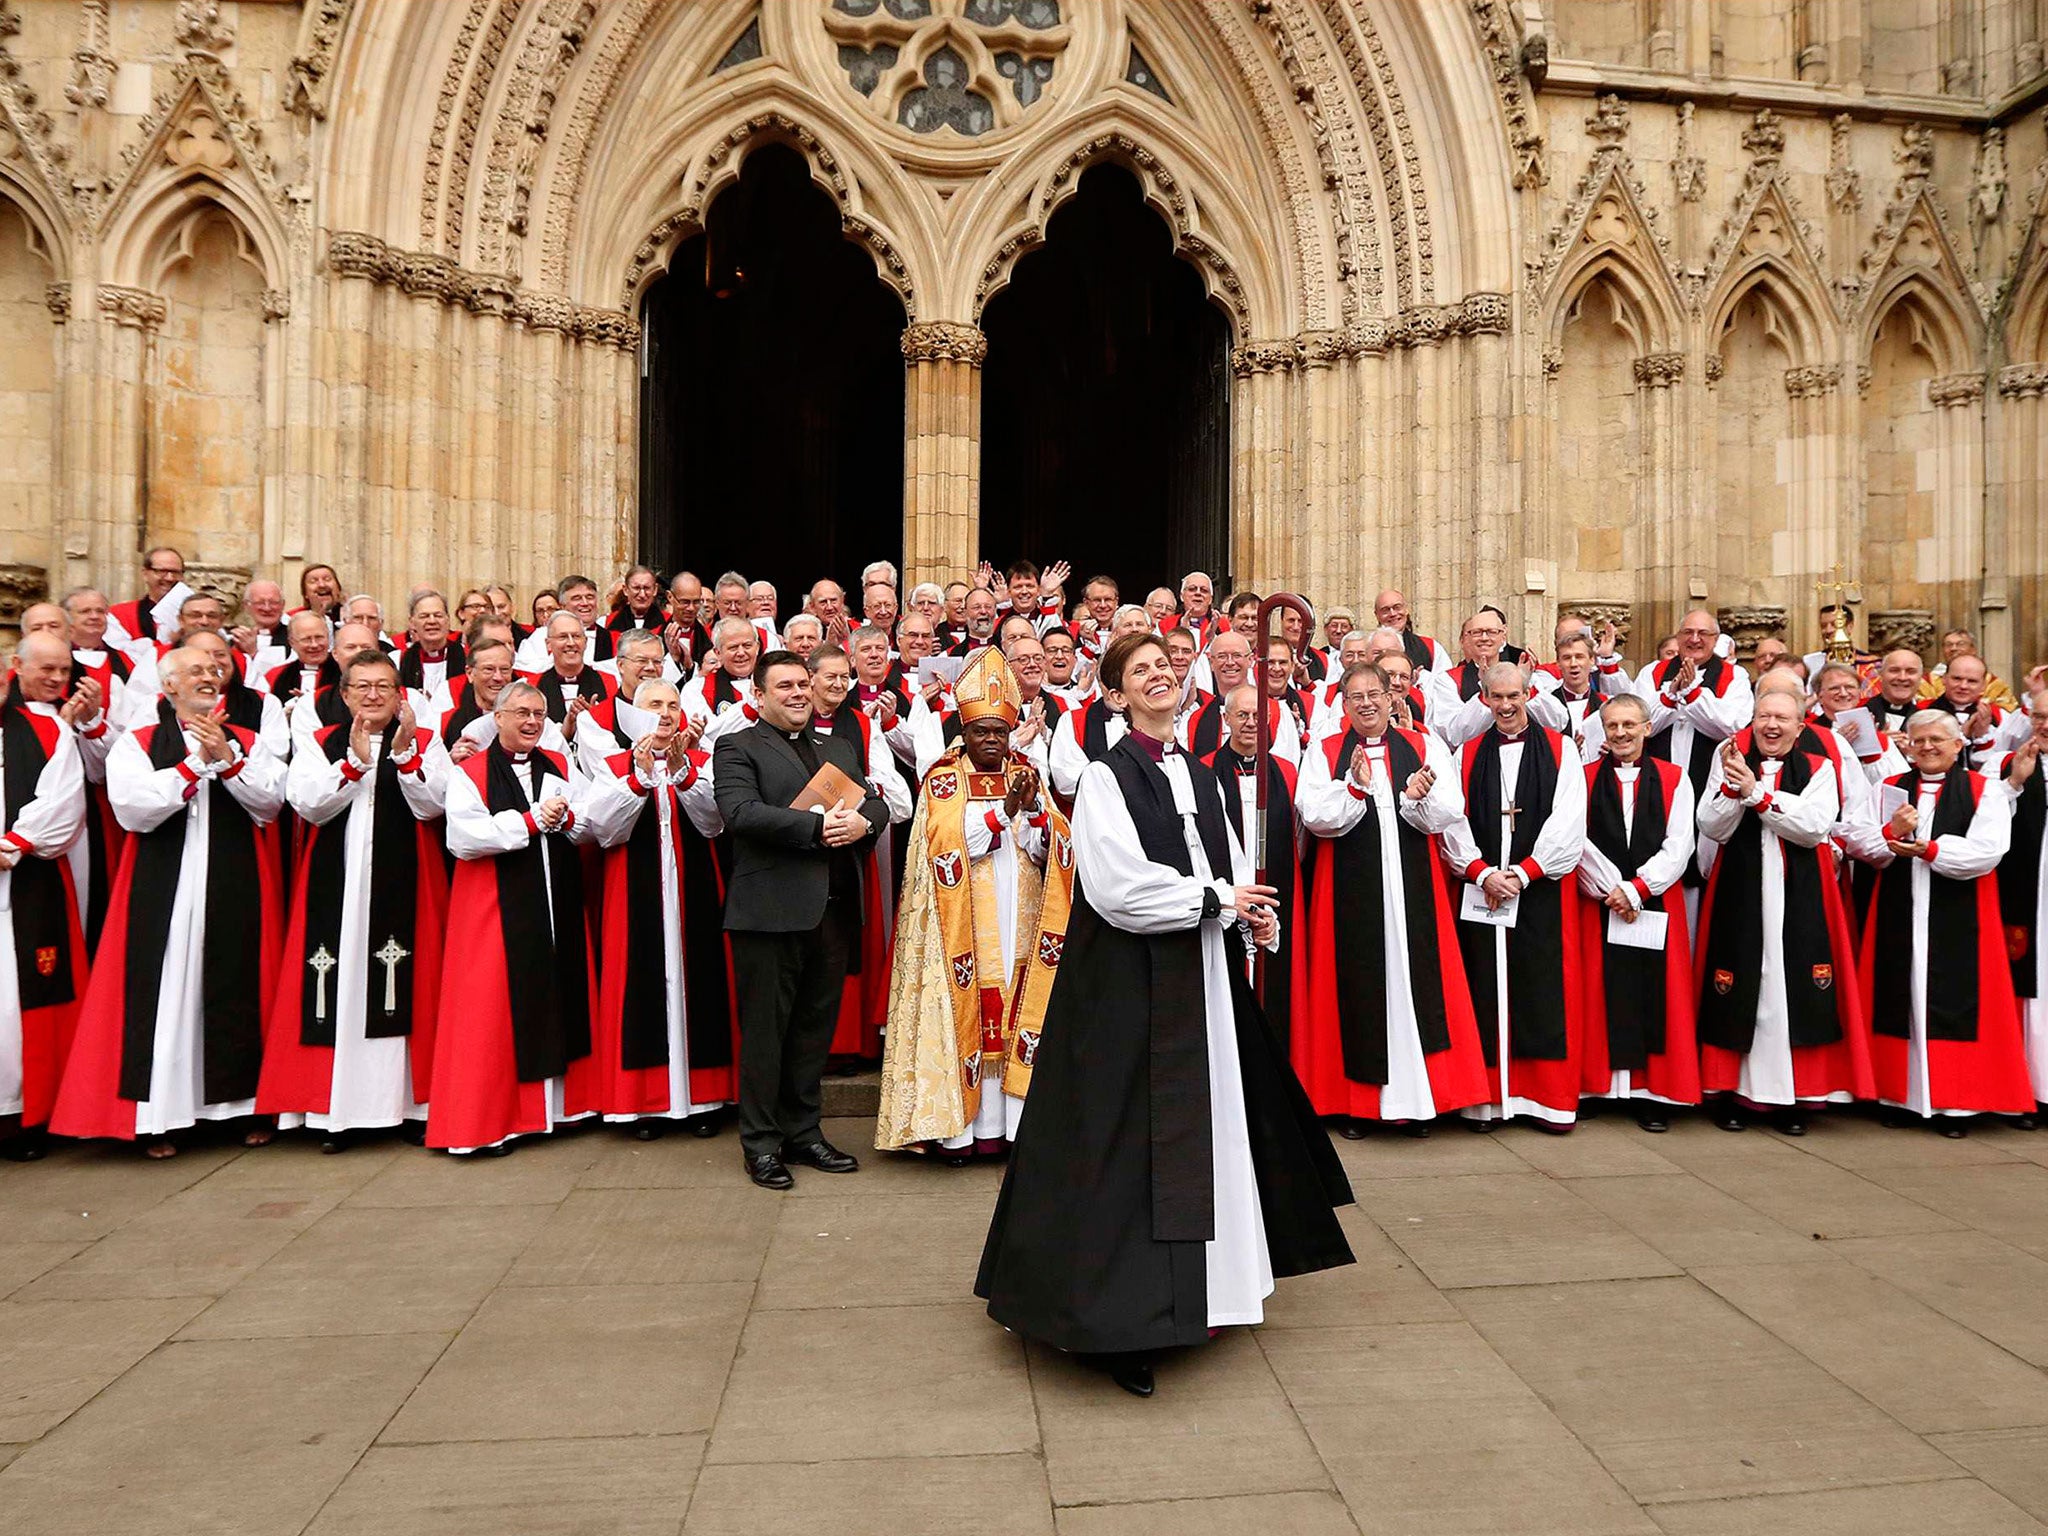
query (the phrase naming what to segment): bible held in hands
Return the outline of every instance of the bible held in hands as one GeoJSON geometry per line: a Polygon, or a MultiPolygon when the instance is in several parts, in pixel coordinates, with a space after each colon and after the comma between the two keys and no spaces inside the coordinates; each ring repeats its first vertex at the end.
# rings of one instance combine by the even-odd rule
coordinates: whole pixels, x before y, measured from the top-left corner
{"type": "Polygon", "coordinates": [[[829,761],[823,764],[792,800],[789,809],[824,811],[842,803],[850,809],[857,809],[868,795],[865,785],[849,776],[829,761]]]}

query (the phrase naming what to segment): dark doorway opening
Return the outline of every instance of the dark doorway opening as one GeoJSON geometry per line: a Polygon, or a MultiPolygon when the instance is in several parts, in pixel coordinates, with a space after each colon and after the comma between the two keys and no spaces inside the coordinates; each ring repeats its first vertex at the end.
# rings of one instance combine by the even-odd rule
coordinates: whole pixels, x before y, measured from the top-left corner
{"type": "Polygon", "coordinates": [[[829,575],[851,589],[869,560],[901,561],[904,429],[903,307],[876,274],[869,255],[842,237],[837,209],[796,152],[775,144],[748,155],[737,182],[720,193],[707,211],[705,232],[684,243],[643,301],[640,557],[660,570],[693,569],[708,585],[728,568],[777,585],[783,613],[794,612],[809,583],[829,575]]]}
{"type": "Polygon", "coordinates": [[[1069,598],[1079,600],[1079,583],[1098,570],[1115,576],[1130,601],[1197,568],[1215,575],[1221,598],[1229,568],[1229,325],[1222,311],[1209,302],[1196,269],[1176,257],[1167,224],[1145,205],[1134,175],[1106,164],[1085,172],[1074,197],[1051,218],[1044,246],[1021,259],[1011,282],[987,304],[983,319],[988,345],[982,388],[981,532],[983,553],[999,566],[1012,559],[1069,560],[1076,570],[1069,598]]]}

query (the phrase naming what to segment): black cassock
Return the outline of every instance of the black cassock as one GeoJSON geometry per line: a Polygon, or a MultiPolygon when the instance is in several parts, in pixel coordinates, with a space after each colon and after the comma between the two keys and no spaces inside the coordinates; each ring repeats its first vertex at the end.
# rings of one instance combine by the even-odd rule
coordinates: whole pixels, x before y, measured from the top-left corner
{"type": "MultiPolygon", "coordinates": [[[[1095,911],[1080,888],[1048,1008],[1028,1099],[975,1284],[997,1323],[1071,1352],[1112,1353],[1200,1343],[1208,1328],[1205,1244],[1215,1230],[1209,1063],[1200,927],[1143,936],[1114,927],[1095,911]]],[[[1273,1275],[1280,1278],[1349,1263],[1353,1256],[1332,1208],[1352,1200],[1346,1176],[1246,980],[1241,964],[1228,971],[1251,1155],[1273,1275]]],[[[1128,735],[1103,758],[1115,773],[1147,859],[1190,875],[1191,861],[1167,778],[1128,735]]],[[[1213,770],[1189,758],[1199,830],[1212,871],[1227,879],[1230,870],[1223,789],[1213,770]]]]}

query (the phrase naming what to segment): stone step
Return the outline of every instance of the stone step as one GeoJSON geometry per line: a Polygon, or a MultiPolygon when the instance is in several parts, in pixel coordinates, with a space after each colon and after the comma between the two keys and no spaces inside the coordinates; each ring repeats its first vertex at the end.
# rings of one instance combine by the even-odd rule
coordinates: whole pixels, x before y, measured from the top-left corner
{"type": "Polygon", "coordinates": [[[863,1071],[857,1074],[841,1076],[828,1072],[822,1081],[822,1114],[828,1118],[856,1118],[873,1117],[878,1113],[880,1100],[880,1079],[878,1071],[863,1071]]]}

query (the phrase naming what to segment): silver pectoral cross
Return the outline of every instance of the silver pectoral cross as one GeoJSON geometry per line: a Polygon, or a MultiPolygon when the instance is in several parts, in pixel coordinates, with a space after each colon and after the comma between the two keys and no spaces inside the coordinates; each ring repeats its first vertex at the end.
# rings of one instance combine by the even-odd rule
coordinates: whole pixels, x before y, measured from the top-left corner
{"type": "Polygon", "coordinates": [[[411,956],[411,951],[399,944],[395,936],[388,937],[385,945],[371,957],[385,966],[385,982],[383,1010],[387,1016],[394,1015],[398,1008],[396,979],[398,964],[411,956]]]}
{"type": "Polygon", "coordinates": [[[339,963],[323,943],[305,964],[316,973],[315,1019],[324,1022],[328,1017],[327,992],[328,975],[339,963]]]}

